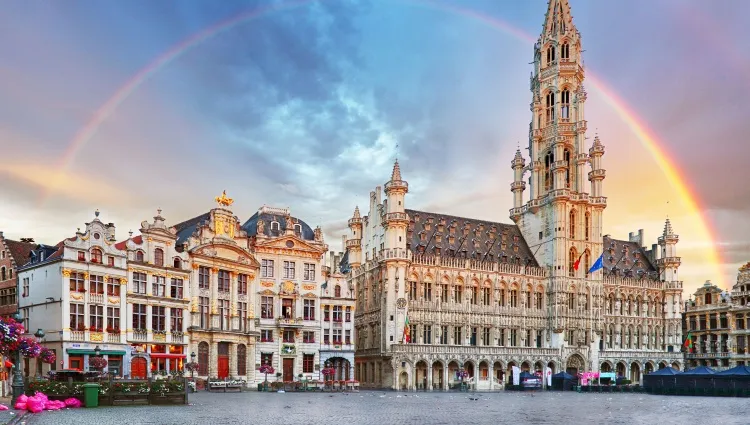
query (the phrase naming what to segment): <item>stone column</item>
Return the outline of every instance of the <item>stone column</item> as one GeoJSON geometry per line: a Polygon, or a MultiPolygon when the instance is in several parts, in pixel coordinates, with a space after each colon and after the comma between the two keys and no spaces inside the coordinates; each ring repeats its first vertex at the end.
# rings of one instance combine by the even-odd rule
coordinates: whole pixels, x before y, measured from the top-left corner
{"type": "Polygon", "coordinates": [[[237,313],[237,300],[238,274],[234,272],[230,272],[230,323],[229,330],[239,329],[239,319],[237,313]]]}
{"type": "Polygon", "coordinates": [[[449,373],[448,369],[448,365],[446,363],[443,368],[443,378],[442,389],[443,391],[447,391],[448,389],[448,373],[449,373]]]}
{"type": "Polygon", "coordinates": [[[210,283],[210,327],[215,329],[219,328],[218,305],[218,273],[219,269],[215,267],[211,268],[210,283]]]}
{"type": "Polygon", "coordinates": [[[427,365],[427,384],[426,382],[427,387],[426,390],[428,391],[432,391],[432,387],[433,387],[432,383],[433,377],[433,372],[432,365],[431,363],[427,365]]]}
{"type": "MultiPolygon", "coordinates": [[[[171,331],[171,307],[165,307],[165,330],[168,335],[171,331]]],[[[165,338],[165,340],[168,344],[170,342],[169,340],[165,338]]]]}
{"type": "Polygon", "coordinates": [[[218,375],[218,344],[215,342],[211,342],[209,349],[209,357],[208,378],[219,376],[218,375]]]}

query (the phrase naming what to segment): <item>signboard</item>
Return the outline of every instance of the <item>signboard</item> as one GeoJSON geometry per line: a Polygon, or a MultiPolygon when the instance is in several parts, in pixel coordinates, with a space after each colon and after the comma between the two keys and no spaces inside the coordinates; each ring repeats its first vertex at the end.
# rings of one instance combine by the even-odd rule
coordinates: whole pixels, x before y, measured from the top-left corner
{"type": "Polygon", "coordinates": [[[552,372],[551,368],[547,367],[545,369],[545,373],[546,385],[549,387],[553,386],[552,385],[552,372]]]}

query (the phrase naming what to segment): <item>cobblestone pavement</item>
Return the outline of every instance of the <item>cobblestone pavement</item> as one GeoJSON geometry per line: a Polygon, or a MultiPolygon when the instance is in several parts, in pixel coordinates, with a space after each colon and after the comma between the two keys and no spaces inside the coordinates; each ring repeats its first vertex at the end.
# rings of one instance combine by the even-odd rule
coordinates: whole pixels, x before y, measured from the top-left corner
{"type": "Polygon", "coordinates": [[[445,425],[460,424],[616,424],[685,424],[694,423],[731,425],[748,423],[750,415],[750,401],[742,398],[656,396],[644,394],[588,394],[551,392],[545,393],[408,393],[363,391],[359,393],[204,393],[191,394],[189,406],[159,406],[105,407],[93,409],[74,409],[29,415],[23,418],[27,425],[130,424],[188,425],[193,424],[266,424],[270,425],[325,424],[355,425],[366,424],[386,425],[395,424],[445,425]]]}

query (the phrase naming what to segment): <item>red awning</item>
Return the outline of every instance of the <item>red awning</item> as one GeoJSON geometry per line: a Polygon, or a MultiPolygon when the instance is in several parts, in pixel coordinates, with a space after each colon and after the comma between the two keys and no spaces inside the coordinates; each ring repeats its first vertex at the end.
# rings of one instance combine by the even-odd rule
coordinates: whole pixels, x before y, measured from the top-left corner
{"type": "Polygon", "coordinates": [[[186,358],[186,354],[179,354],[159,353],[150,353],[150,357],[153,358],[186,358]]]}

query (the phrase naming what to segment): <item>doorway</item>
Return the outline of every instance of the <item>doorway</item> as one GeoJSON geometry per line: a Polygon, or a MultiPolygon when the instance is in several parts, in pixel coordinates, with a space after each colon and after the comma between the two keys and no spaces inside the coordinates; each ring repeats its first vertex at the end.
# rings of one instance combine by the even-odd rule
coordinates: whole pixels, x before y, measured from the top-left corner
{"type": "Polygon", "coordinates": [[[220,342],[217,347],[218,355],[218,361],[217,365],[218,371],[218,379],[224,379],[229,377],[229,343],[225,342],[220,342]]]}
{"type": "Polygon", "coordinates": [[[283,358],[283,382],[292,382],[294,379],[294,358],[283,358]]]}
{"type": "Polygon", "coordinates": [[[131,369],[130,374],[132,379],[146,379],[147,373],[147,360],[143,357],[136,357],[131,360],[131,369]]]}

